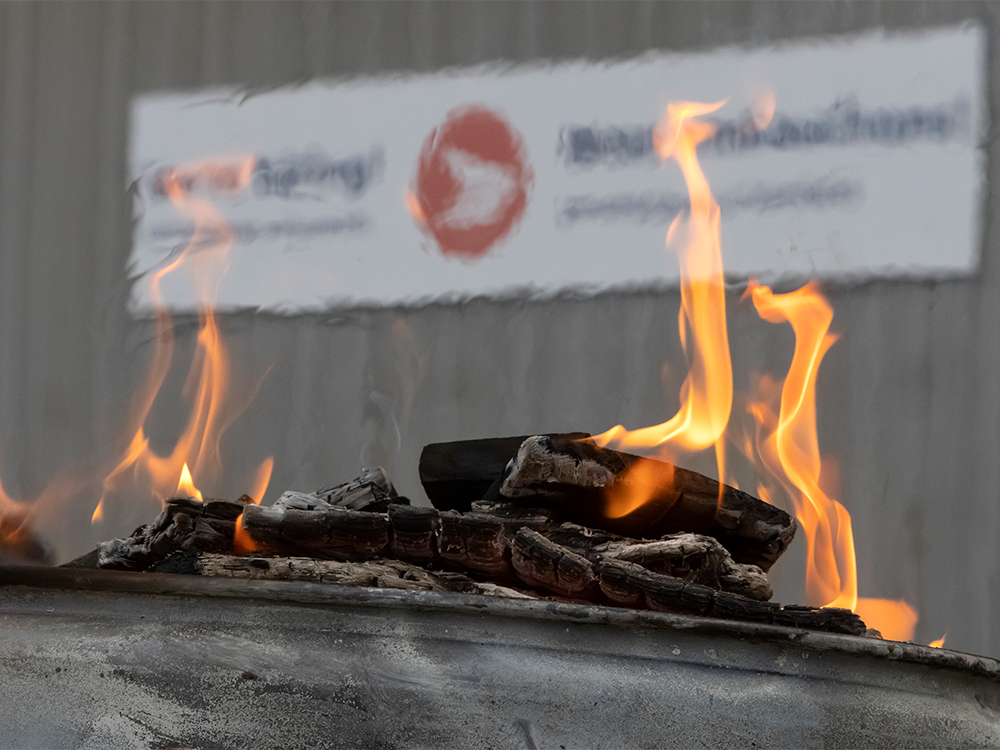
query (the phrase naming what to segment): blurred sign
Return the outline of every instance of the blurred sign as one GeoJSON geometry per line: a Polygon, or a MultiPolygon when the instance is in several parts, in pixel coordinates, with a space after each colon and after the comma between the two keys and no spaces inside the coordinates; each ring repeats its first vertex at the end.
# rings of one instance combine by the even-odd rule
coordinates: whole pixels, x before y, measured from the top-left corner
{"type": "MultiPolygon", "coordinates": [[[[715,116],[717,135],[699,148],[702,164],[722,209],[723,258],[728,276],[756,275],[766,283],[782,279],[970,274],[978,267],[978,219],[983,168],[982,138],[984,37],[980,27],[966,26],[905,35],[874,34],[803,41],[760,50],[728,48],[704,53],[652,54],[627,62],[481,68],[333,81],[253,94],[230,91],[143,94],[133,102],[130,159],[137,190],[137,218],[131,264],[142,275],[161,267],[188,243],[193,227],[164,194],[163,175],[188,162],[251,155],[254,169],[245,187],[217,191],[209,179],[188,186],[219,209],[234,232],[229,271],[218,288],[221,307],[257,306],[290,311],[339,305],[412,303],[439,297],[663,286],[677,281],[677,262],[663,245],[666,226],[688,203],[677,164],[660,162],[652,148],[651,130],[668,101],[729,101],[715,116]],[[774,91],[776,110],[767,127],[757,128],[754,106],[762,90],[774,91]]],[[[181,273],[163,279],[163,298],[176,310],[194,307],[194,287],[181,273]]],[[[140,310],[150,305],[148,284],[136,283],[133,301],[140,310]]]]}

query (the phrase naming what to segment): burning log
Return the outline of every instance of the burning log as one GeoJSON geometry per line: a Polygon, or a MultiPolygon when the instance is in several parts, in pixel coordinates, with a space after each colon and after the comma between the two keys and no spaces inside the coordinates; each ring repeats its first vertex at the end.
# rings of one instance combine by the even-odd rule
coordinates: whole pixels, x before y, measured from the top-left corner
{"type": "Polygon", "coordinates": [[[554,436],[534,436],[525,441],[487,499],[498,498],[553,505],[573,520],[587,525],[634,536],[659,536],[670,533],[690,532],[714,537],[728,549],[737,562],[756,565],[766,572],[786,549],[796,530],[796,521],[781,509],[703,475],[664,462],[598,447],[592,440],[571,440],[554,436]],[[642,493],[642,505],[617,517],[609,517],[611,505],[627,494],[642,493]]]}
{"type": "MultiPolygon", "coordinates": [[[[537,598],[534,589],[576,601],[643,607],[663,611],[731,618],[854,633],[861,622],[850,612],[768,604],[772,591],[763,570],[754,565],[735,562],[726,547],[710,536],[688,533],[666,535],[658,539],[637,539],[606,530],[562,521],[560,507],[532,507],[522,504],[525,497],[547,502],[562,496],[546,485],[544,494],[532,485],[515,500],[501,495],[473,502],[466,514],[385,502],[390,496],[400,501],[381,469],[366,473],[354,481],[317,493],[286,492],[273,507],[261,508],[244,497],[236,502],[171,498],[158,518],[128,538],[99,544],[98,567],[232,577],[311,581],[324,583],[537,598]],[[244,533],[261,548],[256,555],[233,555],[237,518],[244,533]]],[[[584,492],[597,492],[606,461],[646,461],[589,446],[590,455],[579,462],[576,475],[565,473],[568,451],[553,451],[547,437],[527,440],[503,479],[531,477],[525,466],[558,466],[551,485],[569,484],[566,477],[587,475],[584,492]]]]}
{"type": "Polygon", "coordinates": [[[254,507],[250,498],[244,495],[236,502],[212,499],[203,502],[191,497],[175,497],[166,501],[164,509],[152,523],[139,528],[128,538],[111,540],[98,544],[98,566],[105,569],[144,570],[178,550],[221,552],[230,550],[235,531],[235,521],[246,509],[254,507]]]}
{"type": "MultiPolygon", "coordinates": [[[[418,466],[420,479],[427,496],[436,508],[447,510],[469,511],[472,502],[483,497],[496,480],[500,479],[508,462],[516,453],[519,447],[529,436],[503,438],[491,438],[456,442],[427,444],[422,450],[418,466]]],[[[590,434],[582,432],[551,436],[572,440],[588,438],[590,434]]]]}
{"type": "Polygon", "coordinates": [[[383,554],[389,546],[389,520],[384,514],[349,509],[338,506],[318,506],[313,510],[273,507],[264,508],[254,505],[245,509],[242,521],[243,528],[255,541],[278,551],[282,550],[307,548],[316,555],[344,560],[369,558],[383,554]]]}

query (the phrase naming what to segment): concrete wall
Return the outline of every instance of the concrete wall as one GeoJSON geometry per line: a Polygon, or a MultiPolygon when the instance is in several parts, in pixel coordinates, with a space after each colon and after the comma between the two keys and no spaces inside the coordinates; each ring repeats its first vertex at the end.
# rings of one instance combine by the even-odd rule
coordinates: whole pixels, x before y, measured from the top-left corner
{"type": "MultiPolygon", "coordinates": [[[[987,29],[988,111],[992,122],[998,106],[1000,15],[989,3],[581,3],[99,3],[0,4],[0,477],[13,497],[33,497],[56,477],[87,478],[64,490],[39,513],[40,527],[63,560],[148,519],[155,510],[145,498],[114,500],[102,528],[89,526],[102,479],[131,439],[127,408],[148,362],[152,326],[127,314],[132,203],[125,189],[129,101],[134,93],[222,84],[273,87],[322,76],[516,60],[628,57],[649,49],[697,49],[880,28],[899,30],[975,19],[987,29]]],[[[636,293],[542,301],[478,299],[417,309],[342,310],[299,317],[241,313],[221,322],[236,372],[248,382],[272,366],[254,401],[228,434],[222,448],[236,478],[269,453],[277,456],[271,490],[308,489],[354,476],[362,465],[382,463],[407,495],[422,497],[415,466],[422,445],[432,441],[652,423],[673,414],[684,367],[676,331],[677,293],[636,293]],[[671,364],[665,388],[660,365],[671,364]]],[[[821,447],[840,461],[843,501],[853,515],[862,595],[907,599],[922,613],[916,639],[925,643],[947,631],[949,647],[981,653],[1000,654],[1000,627],[995,602],[1000,589],[1000,242],[995,221],[998,147],[989,128],[981,271],[973,279],[956,281],[875,281],[828,289],[841,339],[825,361],[818,388],[821,447]]],[[[733,297],[731,325],[736,385],[747,387],[751,370],[783,371],[791,353],[791,333],[763,323],[733,297]]],[[[176,396],[194,344],[195,321],[180,320],[176,366],[148,427],[163,450],[185,412],[176,396]]],[[[801,550],[777,568],[781,600],[798,596],[801,550]]]]}

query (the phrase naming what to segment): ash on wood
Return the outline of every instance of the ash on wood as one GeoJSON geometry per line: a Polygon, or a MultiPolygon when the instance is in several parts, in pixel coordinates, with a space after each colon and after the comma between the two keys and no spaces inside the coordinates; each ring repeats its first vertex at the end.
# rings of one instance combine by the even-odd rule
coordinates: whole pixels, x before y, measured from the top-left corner
{"type": "Polygon", "coordinates": [[[388,517],[392,533],[390,548],[393,556],[401,559],[422,562],[430,562],[438,557],[438,536],[441,523],[437,509],[393,504],[388,507],[388,517]]]}
{"type": "Polygon", "coordinates": [[[551,541],[534,530],[521,528],[511,542],[512,564],[519,578],[529,585],[541,587],[565,597],[593,599],[596,583],[592,565],[589,560],[551,541]]]}
{"type": "Polygon", "coordinates": [[[334,507],[375,512],[385,512],[391,503],[408,504],[408,499],[399,497],[383,467],[375,467],[371,469],[363,469],[359,477],[346,483],[312,493],[305,493],[290,491],[283,493],[272,507],[283,509],[311,510],[320,509],[326,510],[334,507]]]}
{"type": "MultiPolygon", "coordinates": [[[[419,462],[419,476],[427,496],[436,508],[443,510],[470,511],[472,502],[481,498],[502,475],[508,463],[516,453],[519,447],[529,436],[493,438],[443,443],[428,444],[422,450],[419,462]]],[[[564,439],[575,440],[590,437],[587,432],[561,434],[564,439]]]]}
{"type": "Polygon", "coordinates": [[[524,441],[496,488],[498,497],[536,504],[552,504],[572,520],[594,527],[632,536],[658,536],[679,532],[690,532],[714,537],[727,548],[737,562],[756,565],[766,572],[786,549],[796,530],[796,521],[781,509],[703,475],[660,461],[598,447],[592,440],[568,440],[560,437],[534,436],[524,441]],[[608,517],[616,513],[610,506],[620,495],[641,491],[646,502],[635,510],[617,518],[608,517]]]}
{"type": "Polygon", "coordinates": [[[245,509],[242,521],[243,528],[255,541],[276,549],[307,548],[316,556],[343,559],[359,559],[382,555],[389,546],[389,519],[380,513],[352,510],[338,506],[318,507],[313,510],[272,507],[264,508],[254,505],[245,509]]]}
{"type": "Polygon", "coordinates": [[[153,522],[139,528],[129,538],[109,540],[98,545],[98,568],[141,571],[179,550],[210,552],[231,552],[235,529],[235,521],[244,510],[255,507],[249,497],[244,495],[237,502],[210,499],[203,502],[191,497],[175,497],[167,500],[163,510],[153,522]]]}
{"type": "Polygon", "coordinates": [[[651,571],[638,564],[609,558],[599,565],[600,589],[612,600],[632,607],[645,605],[651,610],[745,620],[854,635],[864,635],[866,627],[862,620],[851,611],[837,608],[815,608],[796,606],[782,606],[776,603],[758,601],[651,571]]]}
{"type": "Polygon", "coordinates": [[[502,577],[508,576],[511,570],[502,520],[491,516],[479,513],[471,513],[460,514],[454,511],[445,511],[440,514],[440,523],[439,554],[442,559],[455,563],[477,572],[502,577]]]}
{"type": "MultiPolygon", "coordinates": [[[[658,539],[635,538],[562,520],[563,511],[538,505],[550,497],[537,492],[514,499],[498,497],[477,500],[470,512],[443,511],[384,502],[370,486],[392,487],[387,478],[377,481],[368,473],[323,498],[314,493],[285,493],[281,503],[267,509],[256,506],[245,496],[235,503],[172,498],[154,522],[137,530],[130,538],[103,543],[98,550],[98,566],[175,573],[273,579],[537,598],[536,590],[574,601],[588,601],[852,633],[865,628],[856,616],[843,610],[785,607],[765,601],[772,595],[765,573],[757,566],[735,562],[725,547],[711,537],[691,533],[671,534],[658,539]],[[242,529],[261,547],[255,555],[232,555],[236,519],[242,514],[242,529]]],[[[600,462],[582,467],[589,477],[599,477],[600,462]]]]}

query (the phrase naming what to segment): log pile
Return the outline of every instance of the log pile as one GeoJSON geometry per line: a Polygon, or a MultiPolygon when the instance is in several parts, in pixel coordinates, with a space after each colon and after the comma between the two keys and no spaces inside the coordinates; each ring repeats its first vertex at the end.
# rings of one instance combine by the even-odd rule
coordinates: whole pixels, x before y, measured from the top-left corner
{"type": "MultiPolygon", "coordinates": [[[[854,634],[865,633],[864,622],[847,610],[784,606],[769,601],[773,594],[765,572],[788,545],[796,523],[783,512],[734,489],[679,468],[597,447],[584,436],[529,436],[512,448],[512,438],[491,455],[482,445],[500,441],[473,441],[474,460],[462,455],[464,443],[438,444],[431,452],[440,466],[450,452],[465,473],[462,481],[452,480],[444,509],[414,506],[397,494],[382,469],[367,470],[352,482],[311,493],[286,492],[271,507],[260,507],[244,496],[235,502],[171,498],[158,518],[128,538],[99,544],[97,566],[104,568],[285,580],[577,601],[737,619],[854,634]],[[654,508],[612,520],[602,513],[609,494],[628,483],[637,465],[645,478],[654,508]],[[251,554],[242,554],[237,535],[250,540],[251,554]],[[480,477],[470,467],[489,454],[480,477]],[[503,466],[498,466],[498,450],[512,450],[503,466]],[[462,496],[462,487],[483,497],[462,496]]],[[[422,459],[421,474],[431,485],[428,494],[435,498],[433,467],[422,459]]]]}

